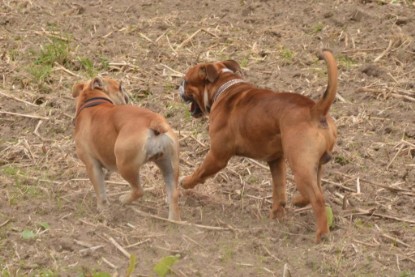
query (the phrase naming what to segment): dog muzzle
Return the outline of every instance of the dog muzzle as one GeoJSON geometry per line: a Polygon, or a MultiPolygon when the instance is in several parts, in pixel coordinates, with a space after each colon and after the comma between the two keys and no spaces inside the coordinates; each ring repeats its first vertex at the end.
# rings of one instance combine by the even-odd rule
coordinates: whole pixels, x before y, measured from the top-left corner
{"type": "Polygon", "coordinates": [[[185,95],[185,90],[186,82],[184,79],[179,87],[179,94],[182,99],[185,103],[191,103],[190,110],[191,115],[196,118],[200,117],[203,115],[203,111],[200,108],[196,101],[191,97],[185,95]]]}

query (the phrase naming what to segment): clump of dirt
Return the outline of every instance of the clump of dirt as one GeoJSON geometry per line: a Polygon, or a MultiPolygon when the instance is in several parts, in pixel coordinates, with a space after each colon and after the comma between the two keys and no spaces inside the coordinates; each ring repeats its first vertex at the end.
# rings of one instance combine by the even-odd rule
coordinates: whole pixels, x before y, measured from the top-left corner
{"type": "MultiPolygon", "coordinates": [[[[227,1],[223,2],[167,1],[13,1],[3,1],[0,10],[0,132],[0,276],[61,276],[124,276],[130,268],[135,276],[155,276],[154,266],[168,256],[176,262],[171,266],[164,265],[173,276],[279,276],[288,271],[293,276],[415,276],[415,185],[415,95],[413,75],[415,64],[415,37],[414,4],[410,1],[274,1],[227,1]],[[146,191],[144,197],[134,205],[122,207],[117,198],[130,187],[115,173],[108,182],[110,213],[105,219],[97,213],[95,196],[82,164],[75,155],[72,137],[74,106],[71,92],[72,84],[99,74],[109,75],[122,81],[134,104],[162,113],[179,133],[181,152],[181,175],[188,175],[201,163],[209,147],[206,119],[192,119],[185,104],[179,100],[177,89],[184,71],[196,62],[232,59],[239,62],[247,81],[279,91],[291,91],[319,99],[326,85],[326,68],[314,55],[320,48],[331,48],[335,54],[339,69],[339,91],[330,113],[336,120],[339,133],[333,161],[326,166],[323,180],[325,197],[334,214],[334,225],[327,241],[317,245],[313,243],[315,226],[314,215],[309,208],[297,209],[288,203],[286,220],[279,222],[268,219],[271,202],[271,176],[265,164],[236,156],[223,171],[191,191],[182,191],[180,201],[183,223],[175,224],[165,221],[168,212],[162,178],[155,166],[148,164],[141,173],[142,183],[146,191]]],[[[288,201],[296,191],[292,175],[288,173],[288,201]]]]}

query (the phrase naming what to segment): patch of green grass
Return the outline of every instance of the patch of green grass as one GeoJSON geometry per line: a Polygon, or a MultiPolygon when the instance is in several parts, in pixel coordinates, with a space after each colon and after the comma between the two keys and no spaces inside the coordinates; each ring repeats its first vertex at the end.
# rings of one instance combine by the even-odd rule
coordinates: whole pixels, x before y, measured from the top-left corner
{"type": "MultiPolygon", "coordinates": [[[[175,102],[169,102],[166,108],[165,115],[166,118],[174,117],[176,115],[181,113],[183,109],[184,109],[182,104],[175,102]]],[[[189,111],[189,116],[191,116],[190,113],[189,111]]]]}
{"type": "Polygon", "coordinates": [[[356,227],[361,229],[366,228],[373,228],[373,224],[371,223],[366,222],[361,219],[357,218],[358,219],[354,220],[354,224],[356,227]]]}
{"type": "Polygon", "coordinates": [[[228,243],[223,245],[221,251],[220,249],[221,255],[221,257],[220,258],[223,263],[229,263],[233,258],[235,254],[235,251],[234,246],[232,243],[228,243]]]}
{"type": "Polygon", "coordinates": [[[164,89],[166,93],[169,93],[178,89],[176,89],[176,84],[172,83],[168,83],[164,85],[164,89]]]}
{"type": "Polygon", "coordinates": [[[311,32],[314,34],[316,34],[322,31],[324,27],[324,24],[320,22],[316,23],[311,27],[311,32]]]}
{"type": "Polygon", "coordinates": [[[107,58],[103,57],[101,57],[100,60],[101,67],[99,68],[102,70],[108,70],[109,66],[109,60],[107,58]]]}
{"type": "Polygon", "coordinates": [[[34,51],[32,53],[35,57],[34,63],[28,66],[28,71],[38,83],[43,83],[50,75],[52,71],[53,66],[57,63],[63,65],[67,65],[69,61],[69,43],[66,41],[58,39],[53,39],[51,43],[42,46],[40,51],[34,51]]]}
{"type": "Polygon", "coordinates": [[[337,156],[334,158],[334,162],[342,166],[349,164],[351,162],[345,157],[341,156],[337,156]]]}
{"type": "Polygon", "coordinates": [[[289,64],[292,63],[295,55],[295,52],[286,47],[282,47],[279,51],[279,55],[283,60],[284,61],[289,64]]]}
{"type": "Polygon", "coordinates": [[[52,71],[52,66],[48,65],[40,65],[34,64],[29,67],[29,72],[34,78],[38,83],[44,82],[50,75],[52,71]]]}
{"type": "Polygon", "coordinates": [[[11,165],[8,165],[6,166],[2,168],[1,167],[1,172],[6,175],[10,177],[16,177],[19,172],[19,168],[15,167],[11,165]]]}
{"type": "Polygon", "coordinates": [[[338,65],[348,70],[357,65],[357,62],[355,61],[351,58],[345,55],[341,55],[337,56],[338,65]]]}
{"type": "Polygon", "coordinates": [[[133,103],[139,103],[142,99],[146,99],[147,97],[152,95],[153,94],[149,88],[145,88],[147,89],[140,89],[137,91],[134,90],[130,92],[130,97],[133,103]]]}
{"type": "Polygon", "coordinates": [[[48,65],[52,66],[56,63],[64,65],[68,62],[69,54],[69,43],[66,41],[61,40],[57,39],[53,39],[51,43],[44,46],[42,48],[35,61],[35,64],[40,65],[48,65]]]}
{"type": "Polygon", "coordinates": [[[240,64],[241,68],[246,68],[248,66],[249,62],[249,61],[248,57],[246,57],[242,59],[239,64],[240,64]]]}
{"type": "Polygon", "coordinates": [[[91,77],[91,78],[97,75],[97,70],[94,66],[94,63],[88,58],[84,58],[80,57],[78,59],[81,65],[82,69],[84,69],[89,77],[91,77]]]}
{"type": "Polygon", "coordinates": [[[399,273],[399,277],[411,277],[415,276],[415,271],[404,271],[399,273]]]}

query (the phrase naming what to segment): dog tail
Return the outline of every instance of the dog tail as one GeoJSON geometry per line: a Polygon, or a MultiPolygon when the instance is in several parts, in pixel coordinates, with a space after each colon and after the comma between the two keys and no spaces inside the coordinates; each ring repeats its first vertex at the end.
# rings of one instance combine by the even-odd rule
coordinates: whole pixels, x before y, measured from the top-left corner
{"type": "Polygon", "coordinates": [[[337,65],[334,57],[332,52],[327,49],[323,49],[319,57],[320,59],[324,59],[326,63],[328,71],[328,84],[325,92],[322,98],[313,107],[311,111],[313,118],[320,120],[321,118],[326,116],[328,112],[330,107],[334,101],[337,89],[337,65]]]}
{"type": "Polygon", "coordinates": [[[156,136],[157,136],[164,133],[168,132],[169,128],[170,128],[168,124],[163,120],[158,119],[151,120],[149,128],[153,131],[156,136]]]}

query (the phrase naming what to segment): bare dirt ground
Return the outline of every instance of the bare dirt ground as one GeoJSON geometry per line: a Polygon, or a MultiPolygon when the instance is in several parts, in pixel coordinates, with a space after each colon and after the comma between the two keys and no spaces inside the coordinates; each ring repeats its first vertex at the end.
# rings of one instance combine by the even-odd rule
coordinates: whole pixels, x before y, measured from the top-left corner
{"type": "MultiPolygon", "coordinates": [[[[212,1],[168,0],[114,1],[2,0],[0,7],[0,276],[157,276],[154,266],[165,257],[172,256],[178,258],[168,273],[173,276],[290,276],[364,276],[415,276],[415,7],[413,1],[372,0],[304,1],[212,1]],[[270,174],[265,165],[243,158],[233,158],[227,168],[190,192],[182,192],[180,203],[183,221],[197,225],[175,224],[161,220],[167,217],[164,188],[161,177],[153,164],[146,165],[141,176],[146,195],[133,206],[121,206],[117,197],[130,188],[116,173],[109,181],[111,215],[106,221],[97,214],[94,194],[82,164],[76,157],[72,138],[74,106],[70,88],[77,81],[88,79],[97,74],[109,75],[123,81],[135,105],[147,107],[164,115],[179,134],[181,150],[181,175],[189,175],[202,160],[209,146],[206,120],[191,119],[187,106],[180,101],[177,91],[183,73],[195,62],[234,59],[242,65],[246,79],[260,86],[305,94],[315,99],[319,98],[327,82],[325,64],[317,60],[315,52],[324,47],[333,49],[339,66],[339,96],[329,112],[336,119],[339,135],[333,161],[326,166],[323,185],[327,202],[334,212],[334,223],[328,240],[318,245],[314,243],[315,220],[311,209],[297,209],[289,203],[286,220],[279,222],[268,219],[271,192],[270,174]]],[[[288,173],[288,200],[296,190],[288,173]]]]}

